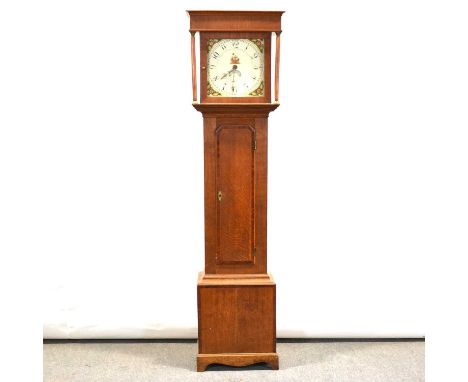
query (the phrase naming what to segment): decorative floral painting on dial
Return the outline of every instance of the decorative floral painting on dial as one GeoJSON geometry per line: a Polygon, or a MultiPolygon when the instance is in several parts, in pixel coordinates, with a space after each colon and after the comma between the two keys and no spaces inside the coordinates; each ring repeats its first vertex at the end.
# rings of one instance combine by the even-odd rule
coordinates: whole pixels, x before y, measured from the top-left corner
{"type": "Polygon", "coordinates": [[[264,39],[209,39],[207,45],[208,59],[207,61],[208,73],[207,95],[213,97],[256,97],[264,95],[264,39]]]}

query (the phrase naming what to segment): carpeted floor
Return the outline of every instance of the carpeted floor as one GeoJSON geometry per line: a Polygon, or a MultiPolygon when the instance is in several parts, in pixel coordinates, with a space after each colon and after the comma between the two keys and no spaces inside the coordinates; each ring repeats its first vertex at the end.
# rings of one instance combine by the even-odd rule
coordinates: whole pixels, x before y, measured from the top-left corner
{"type": "Polygon", "coordinates": [[[243,382],[260,381],[308,381],[319,382],[323,381],[344,382],[350,381],[363,382],[389,382],[424,381],[425,345],[423,341],[345,341],[279,342],[277,348],[280,358],[280,370],[274,372],[262,364],[243,368],[232,368],[216,365],[201,373],[195,372],[195,359],[198,345],[194,342],[130,341],[106,341],[102,342],[53,342],[44,344],[44,382],[98,382],[213,381],[243,382]]]}

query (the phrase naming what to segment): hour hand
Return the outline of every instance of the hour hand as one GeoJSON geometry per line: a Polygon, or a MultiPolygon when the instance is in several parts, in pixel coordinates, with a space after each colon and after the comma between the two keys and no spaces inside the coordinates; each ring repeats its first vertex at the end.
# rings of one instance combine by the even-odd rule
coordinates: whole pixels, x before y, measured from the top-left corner
{"type": "Polygon", "coordinates": [[[230,71],[226,72],[226,73],[222,75],[221,79],[224,79],[226,77],[228,77],[226,76],[230,74],[230,71]]]}
{"type": "Polygon", "coordinates": [[[235,65],[233,65],[233,68],[224,74],[221,78],[222,79],[229,75],[231,75],[231,73],[236,72],[237,66],[235,65]]]}

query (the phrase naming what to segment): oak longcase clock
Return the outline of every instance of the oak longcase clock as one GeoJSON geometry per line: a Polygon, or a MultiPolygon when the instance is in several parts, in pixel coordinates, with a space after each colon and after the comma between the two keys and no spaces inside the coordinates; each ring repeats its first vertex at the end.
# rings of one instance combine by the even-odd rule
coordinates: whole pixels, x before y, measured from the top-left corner
{"type": "Polygon", "coordinates": [[[276,284],[267,270],[267,144],[269,113],[278,108],[280,40],[282,11],[188,11],[190,19],[193,106],[203,114],[204,127],[205,227],[205,270],[198,275],[198,344],[197,371],[204,371],[209,364],[215,363],[236,366],[265,362],[278,369],[279,362],[276,350],[276,284]],[[271,96],[272,40],[273,34],[275,38],[274,102],[271,96]],[[200,82],[197,79],[196,32],[199,33],[200,82]]]}

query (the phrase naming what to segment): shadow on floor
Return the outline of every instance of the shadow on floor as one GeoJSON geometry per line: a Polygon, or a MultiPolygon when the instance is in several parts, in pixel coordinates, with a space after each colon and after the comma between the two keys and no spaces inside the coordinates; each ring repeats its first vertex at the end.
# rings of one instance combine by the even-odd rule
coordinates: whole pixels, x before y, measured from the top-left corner
{"type": "Polygon", "coordinates": [[[264,370],[272,370],[272,368],[266,363],[261,362],[263,363],[259,363],[247,366],[239,367],[222,365],[220,364],[213,364],[209,365],[205,371],[243,371],[264,370]]]}

